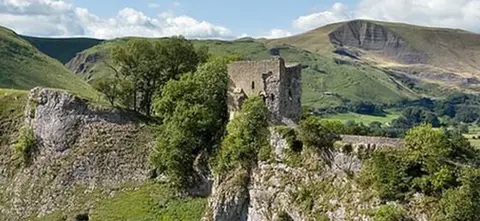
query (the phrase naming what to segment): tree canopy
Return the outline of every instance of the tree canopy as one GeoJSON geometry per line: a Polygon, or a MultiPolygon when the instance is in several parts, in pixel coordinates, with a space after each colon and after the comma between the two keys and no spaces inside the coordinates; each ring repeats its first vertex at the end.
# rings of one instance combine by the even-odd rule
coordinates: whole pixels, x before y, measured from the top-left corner
{"type": "Polygon", "coordinates": [[[171,80],[165,85],[161,95],[154,103],[154,111],[157,116],[161,117],[163,121],[158,138],[156,147],[153,152],[151,158],[152,164],[162,173],[168,175],[172,182],[177,186],[184,187],[192,183],[194,179],[194,172],[193,165],[196,157],[202,152],[212,152],[222,137],[227,118],[226,103],[226,95],[228,80],[227,70],[226,65],[227,61],[223,59],[214,59],[202,65],[196,72],[192,72],[182,75],[179,80],[171,80]]]}
{"type": "MultiPolygon", "coordinates": [[[[130,91],[131,95],[126,97],[131,99],[131,102],[126,102],[130,108],[137,110],[145,114],[150,115],[152,108],[152,102],[154,97],[160,94],[163,87],[170,79],[179,79],[181,74],[195,71],[199,63],[207,60],[208,56],[208,48],[203,48],[195,49],[192,43],[188,40],[182,37],[172,37],[158,40],[134,39],[129,40],[126,44],[114,49],[112,53],[112,57],[116,65],[120,67],[115,77],[130,81],[132,86],[130,91]]],[[[107,93],[107,97],[111,97],[111,88],[103,87],[107,93]]]]}

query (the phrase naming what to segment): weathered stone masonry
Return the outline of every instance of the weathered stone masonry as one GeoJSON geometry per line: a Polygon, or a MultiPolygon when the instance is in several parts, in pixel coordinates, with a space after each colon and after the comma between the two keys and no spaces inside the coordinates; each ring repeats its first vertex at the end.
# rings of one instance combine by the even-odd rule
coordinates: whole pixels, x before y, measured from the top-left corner
{"type": "Polygon", "coordinates": [[[229,65],[228,69],[229,77],[228,109],[230,114],[230,118],[234,117],[236,111],[238,111],[245,99],[251,96],[263,96],[267,106],[271,114],[271,119],[274,124],[285,124],[290,125],[298,123],[301,117],[301,67],[299,64],[285,65],[285,61],[281,57],[276,57],[272,59],[261,61],[245,61],[235,62],[229,65]]]}

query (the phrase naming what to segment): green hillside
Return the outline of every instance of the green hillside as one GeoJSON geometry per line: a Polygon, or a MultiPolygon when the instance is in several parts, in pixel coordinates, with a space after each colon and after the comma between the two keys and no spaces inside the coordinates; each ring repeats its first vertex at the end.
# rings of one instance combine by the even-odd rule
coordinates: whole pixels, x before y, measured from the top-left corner
{"type": "MultiPolygon", "coordinates": [[[[337,106],[349,101],[370,101],[376,103],[390,103],[405,99],[412,99],[426,96],[427,97],[441,98],[456,91],[473,92],[480,91],[480,86],[474,82],[480,81],[480,39],[480,35],[460,30],[424,27],[405,24],[362,20],[332,24],[295,36],[273,40],[245,38],[232,41],[208,40],[193,40],[196,47],[207,46],[212,55],[230,55],[235,54],[251,60],[267,59],[277,52],[288,62],[298,62],[303,64],[303,104],[317,108],[337,106]],[[390,44],[389,53],[393,53],[407,58],[411,55],[421,54],[425,58],[422,63],[408,65],[385,57],[373,51],[367,51],[360,48],[346,47],[346,52],[334,52],[335,47],[331,42],[329,34],[337,31],[346,25],[351,28],[365,31],[366,28],[381,35],[374,42],[383,41],[387,44],[398,38],[400,42],[405,42],[405,46],[401,48],[396,48],[390,44]],[[383,39],[389,36],[395,36],[390,39],[383,39]]],[[[91,80],[102,75],[109,75],[113,73],[110,66],[114,63],[109,58],[111,49],[121,45],[131,38],[123,38],[104,42],[80,53],[67,64],[68,68],[86,80],[91,80]]]]}
{"type": "MultiPolygon", "coordinates": [[[[247,39],[234,41],[206,40],[194,40],[194,45],[198,47],[207,45],[212,55],[227,55],[236,54],[252,60],[259,60],[271,58],[270,49],[278,49],[282,57],[288,62],[300,62],[304,67],[302,74],[303,82],[303,104],[319,108],[341,105],[345,100],[361,100],[379,103],[391,103],[401,99],[418,97],[419,94],[406,87],[400,82],[396,80],[386,72],[363,63],[346,60],[344,64],[338,64],[338,57],[331,54],[325,54],[315,53],[287,45],[281,45],[277,46],[260,41],[247,39]]],[[[110,41],[86,50],[73,59],[67,66],[85,79],[93,79],[99,76],[114,73],[106,64],[112,64],[108,56],[112,48],[121,45],[127,39],[119,39],[110,41]],[[94,60],[96,62],[88,62],[94,60]]]]}
{"type": "Polygon", "coordinates": [[[77,53],[101,43],[103,40],[88,38],[43,38],[24,36],[20,36],[29,42],[39,50],[49,56],[58,60],[64,64],[71,60],[77,53]]]}
{"type": "Polygon", "coordinates": [[[95,97],[96,94],[92,87],[73,74],[58,61],[42,53],[29,43],[10,30],[0,27],[0,88],[27,90],[37,86],[40,86],[53,88],[66,89],[86,97],[95,97]]]}
{"type": "MultiPolygon", "coordinates": [[[[458,72],[468,72],[480,74],[480,35],[462,30],[458,29],[452,29],[420,26],[401,23],[384,22],[367,20],[355,20],[351,21],[332,24],[322,27],[294,36],[279,39],[267,40],[266,43],[271,44],[288,44],[314,52],[325,53],[330,53],[333,49],[328,34],[344,25],[355,23],[358,27],[360,31],[371,23],[385,29],[398,37],[403,39],[411,48],[424,53],[428,58],[427,64],[437,67],[443,68],[449,71],[458,72]]],[[[380,57],[376,62],[382,63],[383,61],[380,57]]],[[[379,39],[376,41],[381,41],[384,39],[379,39]]]]}

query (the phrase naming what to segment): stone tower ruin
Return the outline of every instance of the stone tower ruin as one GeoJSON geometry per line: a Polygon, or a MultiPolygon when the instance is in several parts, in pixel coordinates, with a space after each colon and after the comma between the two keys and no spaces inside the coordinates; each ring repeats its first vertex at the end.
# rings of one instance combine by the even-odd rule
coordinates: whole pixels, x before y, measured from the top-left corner
{"type": "Polygon", "coordinates": [[[228,99],[228,108],[230,115],[230,119],[234,118],[236,111],[239,110],[245,99],[251,96],[262,96],[271,114],[271,121],[275,124],[285,124],[289,125],[296,124],[300,121],[302,112],[301,103],[301,68],[300,64],[286,65],[284,60],[278,56],[272,59],[261,61],[241,61],[232,63],[228,67],[229,80],[228,99]]]}

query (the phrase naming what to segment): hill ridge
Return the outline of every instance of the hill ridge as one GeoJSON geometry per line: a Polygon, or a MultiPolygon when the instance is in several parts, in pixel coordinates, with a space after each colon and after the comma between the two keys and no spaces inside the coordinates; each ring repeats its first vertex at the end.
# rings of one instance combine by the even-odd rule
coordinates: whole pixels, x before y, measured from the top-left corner
{"type": "Polygon", "coordinates": [[[72,73],[56,60],[44,54],[12,30],[1,26],[0,31],[0,88],[4,88],[24,90],[28,90],[38,86],[53,88],[66,89],[82,96],[93,98],[96,97],[96,92],[91,86],[72,73]]]}

